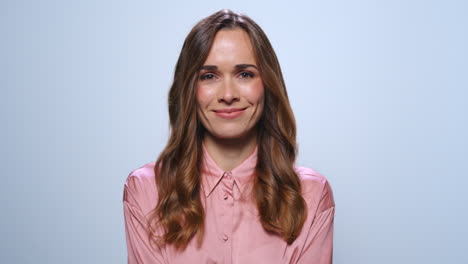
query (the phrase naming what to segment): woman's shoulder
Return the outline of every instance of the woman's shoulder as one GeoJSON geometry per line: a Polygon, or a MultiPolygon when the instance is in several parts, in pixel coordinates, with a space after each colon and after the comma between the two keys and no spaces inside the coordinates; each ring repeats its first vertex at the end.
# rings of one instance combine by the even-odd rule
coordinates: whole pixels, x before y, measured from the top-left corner
{"type": "Polygon", "coordinates": [[[124,186],[124,193],[123,200],[131,205],[139,207],[143,211],[147,211],[153,209],[156,202],[157,194],[157,190],[155,180],[155,171],[154,173],[155,162],[151,162],[135,169],[129,173],[124,186]]]}
{"type": "Polygon", "coordinates": [[[154,173],[155,162],[150,162],[131,171],[128,175],[125,185],[127,186],[135,187],[135,184],[147,183],[151,182],[155,183],[155,171],[154,173]]]}
{"type": "Polygon", "coordinates": [[[294,167],[294,168],[301,182],[302,186],[302,193],[305,194],[311,192],[316,192],[323,189],[324,188],[325,188],[327,184],[329,186],[328,180],[325,176],[313,169],[305,167],[297,166],[294,167]]]}
{"type": "Polygon", "coordinates": [[[301,182],[301,190],[302,194],[308,205],[310,209],[314,208],[320,211],[322,211],[335,206],[334,198],[332,189],[330,183],[326,177],[322,174],[313,169],[305,167],[295,166],[294,168],[301,182]]]}

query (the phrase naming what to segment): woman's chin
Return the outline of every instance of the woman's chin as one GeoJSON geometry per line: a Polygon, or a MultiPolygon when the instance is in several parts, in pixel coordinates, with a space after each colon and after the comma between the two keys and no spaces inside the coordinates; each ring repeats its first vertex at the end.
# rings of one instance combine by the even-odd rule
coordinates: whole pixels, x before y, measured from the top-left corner
{"type": "Polygon", "coordinates": [[[227,141],[244,139],[247,140],[249,136],[250,135],[254,136],[247,130],[240,130],[228,129],[224,129],[226,130],[221,130],[209,132],[210,136],[216,139],[217,140],[225,140],[227,141]]]}

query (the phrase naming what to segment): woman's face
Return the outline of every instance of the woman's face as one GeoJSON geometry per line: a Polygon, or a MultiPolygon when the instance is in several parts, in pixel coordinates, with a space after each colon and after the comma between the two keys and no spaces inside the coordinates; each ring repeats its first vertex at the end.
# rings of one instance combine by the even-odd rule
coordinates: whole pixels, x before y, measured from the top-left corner
{"type": "Polygon", "coordinates": [[[237,28],[235,29],[224,29],[219,31],[216,35],[212,46],[208,56],[198,75],[197,88],[197,100],[199,107],[198,111],[202,124],[212,137],[228,139],[239,138],[249,134],[253,130],[261,115],[263,110],[264,100],[264,89],[262,80],[260,76],[253,52],[253,49],[247,34],[244,30],[237,28]]]}

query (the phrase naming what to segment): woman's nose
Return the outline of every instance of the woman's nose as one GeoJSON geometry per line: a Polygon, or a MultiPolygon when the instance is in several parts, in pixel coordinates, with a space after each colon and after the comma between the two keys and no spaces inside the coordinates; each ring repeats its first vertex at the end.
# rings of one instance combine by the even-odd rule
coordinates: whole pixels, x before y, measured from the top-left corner
{"type": "Polygon", "coordinates": [[[219,101],[223,101],[228,104],[231,104],[236,101],[239,101],[239,97],[237,84],[232,79],[228,78],[226,78],[221,85],[220,90],[219,97],[219,101]]]}

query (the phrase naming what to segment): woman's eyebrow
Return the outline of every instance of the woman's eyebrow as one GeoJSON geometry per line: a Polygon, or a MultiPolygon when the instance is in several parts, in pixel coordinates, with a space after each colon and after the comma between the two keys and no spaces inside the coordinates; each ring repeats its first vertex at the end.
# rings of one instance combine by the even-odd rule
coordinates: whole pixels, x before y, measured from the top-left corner
{"type": "Polygon", "coordinates": [[[258,69],[257,68],[255,65],[251,64],[238,64],[234,66],[236,67],[235,68],[241,69],[245,69],[251,67],[258,69]]]}
{"type": "Polygon", "coordinates": [[[206,70],[213,71],[218,69],[219,68],[215,65],[203,65],[201,68],[200,66],[200,70],[206,70]]]}
{"type": "MultiPolygon", "coordinates": [[[[215,65],[202,65],[204,66],[200,67],[200,70],[204,70],[213,71],[218,70],[218,67],[215,65]]],[[[257,69],[256,65],[250,64],[238,64],[234,66],[237,69],[245,69],[249,67],[252,67],[257,69]]]]}

